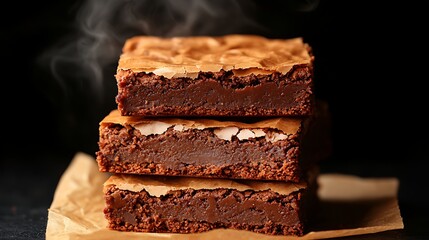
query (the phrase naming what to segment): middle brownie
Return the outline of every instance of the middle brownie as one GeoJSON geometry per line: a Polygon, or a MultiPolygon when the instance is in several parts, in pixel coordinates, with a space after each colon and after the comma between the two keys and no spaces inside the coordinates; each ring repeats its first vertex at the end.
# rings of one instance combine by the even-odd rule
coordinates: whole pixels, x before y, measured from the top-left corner
{"type": "Polygon", "coordinates": [[[140,117],[121,116],[118,110],[114,110],[100,122],[99,135],[99,150],[95,155],[101,172],[179,176],[209,177],[239,179],[279,180],[296,182],[300,181],[302,172],[300,154],[303,137],[306,131],[306,127],[311,119],[275,118],[266,120],[247,122],[223,121],[211,119],[146,118],[140,117]]]}

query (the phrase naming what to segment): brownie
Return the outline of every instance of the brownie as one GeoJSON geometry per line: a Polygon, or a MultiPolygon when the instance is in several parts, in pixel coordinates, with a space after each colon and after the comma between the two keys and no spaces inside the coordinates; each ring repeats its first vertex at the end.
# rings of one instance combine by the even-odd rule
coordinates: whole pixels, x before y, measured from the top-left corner
{"type": "Polygon", "coordinates": [[[309,193],[310,189],[313,193],[318,187],[307,187],[307,182],[291,183],[279,181],[263,181],[216,179],[136,175],[124,174],[117,174],[110,177],[104,184],[104,193],[105,203],[104,214],[108,222],[108,228],[121,231],[168,233],[198,233],[220,228],[246,230],[271,235],[291,235],[302,236],[307,230],[306,223],[311,216],[307,211],[311,209],[309,198],[315,198],[315,194],[309,193]]]}
{"type": "Polygon", "coordinates": [[[125,42],[119,61],[116,74],[118,92],[116,96],[116,103],[121,114],[125,116],[254,116],[308,116],[312,114],[314,102],[313,85],[313,67],[314,57],[310,47],[302,38],[282,39],[271,39],[260,36],[250,35],[228,35],[216,37],[209,37],[201,36],[162,38],[147,36],[138,36],[130,38],[125,42]]]}
{"type": "Polygon", "coordinates": [[[241,179],[276,180],[297,182],[301,180],[303,169],[309,163],[318,161],[325,156],[328,149],[324,149],[319,146],[324,140],[322,135],[317,139],[306,139],[307,135],[312,136],[311,132],[316,130],[311,122],[317,121],[314,117],[301,119],[295,118],[278,118],[262,119],[244,122],[196,118],[153,118],[130,116],[121,116],[118,110],[112,110],[100,123],[98,144],[100,149],[95,153],[100,172],[159,175],[241,179]],[[311,152],[315,149],[320,152],[309,154],[301,154],[301,146],[305,146],[307,152],[311,152]]]}

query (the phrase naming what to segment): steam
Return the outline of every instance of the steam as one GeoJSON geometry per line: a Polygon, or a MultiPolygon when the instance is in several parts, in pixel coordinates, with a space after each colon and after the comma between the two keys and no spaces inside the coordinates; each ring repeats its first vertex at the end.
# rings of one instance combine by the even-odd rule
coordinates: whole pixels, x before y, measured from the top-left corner
{"type": "MultiPolygon", "coordinates": [[[[48,88],[48,94],[57,106],[61,116],[63,135],[84,135],[77,136],[78,140],[83,139],[89,143],[96,143],[94,139],[86,137],[83,131],[88,131],[98,137],[96,126],[103,114],[116,107],[114,101],[117,89],[114,76],[122,47],[126,39],[135,35],[149,35],[169,37],[174,36],[212,35],[221,35],[235,33],[264,33],[267,29],[255,20],[255,13],[259,11],[256,1],[246,0],[86,0],[79,6],[73,26],[74,30],[40,56],[39,63],[47,70],[54,80],[48,88]]],[[[311,11],[316,1],[312,0],[296,6],[286,6],[292,8],[296,11],[311,11]]]]}
{"type": "MultiPolygon", "coordinates": [[[[49,66],[51,73],[57,81],[65,96],[70,94],[69,87],[73,81],[82,82],[87,91],[92,90],[91,93],[98,101],[102,101],[105,97],[106,90],[105,81],[111,82],[124,41],[134,35],[174,36],[207,35],[220,35],[234,33],[261,33],[267,30],[255,20],[255,13],[259,11],[256,1],[245,0],[114,0],[85,0],[76,13],[75,30],[77,31],[72,33],[60,43],[47,51],[42,57],[42,62],[49,66]]],[[[309,0],[304,2],[288,1],[277,3],[281,7],[285,7],[284,11],[285,15],[289,11],[311,11],[317,6],[318,0],[309,0]]]]}
{"type": "Polygon", "coordinates": [[[85,86],[85,91],[90,91],[97,102],[103,101],[107,96],[105,83],[114,81],[113,76],[115,69],[124,41],[134,35],[175,36],[198,35],[218,35],[232,33],[238,33],[252,29],[262,29],[259,25],[248,16],[253,6],[251,1],[205,0],[155,0],[88,0],[80,6],[76,16],[75,27],[76,32],[72,33],[55,46],[48,50],[41,58],[42,62],[49,67],[53,77],[57,80],[64,97],[71,97],[70,86],[78,84],[85,86]]]}

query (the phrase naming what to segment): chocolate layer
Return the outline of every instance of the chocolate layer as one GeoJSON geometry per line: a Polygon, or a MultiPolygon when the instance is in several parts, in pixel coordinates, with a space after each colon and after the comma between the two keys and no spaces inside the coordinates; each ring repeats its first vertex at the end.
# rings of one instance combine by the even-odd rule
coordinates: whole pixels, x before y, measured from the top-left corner
{"type": "MultiPolygon", "coordinates": [[[[109,223],[109,228],[122,231],[158,232],[179,233],[196,233],[218,228],[228,228],[246,230],[267,234],[278,235],[303,235],[305,228],[306,196],[313,197],[315,196],[307,193],[307,188],[298,188],[294,191],[282,194],[269,189],[263,190],[256,190],[251,188],[238,190],[219,183],[217,188],[206,189],[202,188],[195,189],[191,188],[168,190],[165,194],[158,196],[151,195],[151,191],[147,191],[144,187],[155,188],[170,188],[163,179],[158,185],[151,183],[147,187],[141,180],[139,184],[132,182],[127,184],[141,186],[142,190],[138,191],[128,190],[116,185],[111,181],[104,187],[106,205],[104,212],[105,216],[109,223]]],[[[173,177],[169,183],[177,185],[173,177]]],[[[131,178],[139,179],[139,176],[132,176],[131,178]]],[[[265,186],[270,186],[268,181],[265,186]]],[[[217,181],[213,179],[208,181],[217,181]]]]}
{"type": "Polygon", "coordinates": [[[267,75],[251,75],[240,77],[235,76],[231,71],[227,72],[223,71],[216,73],[200,73],[196,79],[184,78],[174,78],[170,79],[150,73],[135,73],[129,70],[117,73],[118,85],[118,94],[115,98],[122,115],[187,116],[299,116],[311,114],[313,99],[311,71],[308,66],[304,66],[294,67],[290,74],[284,75],[274,73],[267,75]]]}
{"type": "MultiPolygon", "coordinates": [[[[212,177],[221,178],[278,180],[298,182],[301,178],[300,157],[300,146],[304,132],[304,127],[311,119],[301,122],[283,120],[283,124],[278,123],[281,119],[272,122],[273,127],[267,126],[267,122],[248,124],[237,122],[233,128],[234,122],[222,125],[222,122],[204,127],[200,122],[197,128],[186,127],[177,130],[177,125],[171,122],[167,125],[160,119],[153,119],[141,118],[142,126],[136,117],[108,117],[100,123],[99,150],[96,154],[100,171],[104,172],[184,176],[212,177]],[[234,130],[226,139],[220,132],[227,131],[234,130]],[[154,123],[158,123],[166,129],[160,130],[154,123]],[[147,131],[152,127],[156,134],[147,131]],[[274,127],[275,126],[289,131],[285,132],[274,127]],[[262,130],[256,127],[265,126],[262,130]]],[[[184,124],[186,120],[176,119],[177,123],[184,124]]]]}

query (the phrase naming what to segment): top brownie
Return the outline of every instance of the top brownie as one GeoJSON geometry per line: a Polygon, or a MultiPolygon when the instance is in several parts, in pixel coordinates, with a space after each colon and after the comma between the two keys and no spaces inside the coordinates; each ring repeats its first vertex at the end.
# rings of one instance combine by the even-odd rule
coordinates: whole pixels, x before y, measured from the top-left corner
{"type": "Polygon", "coordinates": [[[313,87],[313,57],[310,46],[301,38],[283,39],[271,39],[253,35],[228,35],[216,37],[183,37],[163,38],[148,36],[138,36],[128,39],[125,43],[118,65],[116,76],[118,91],[116,99],[120,113],[125,116],[248,116],[254,117],[271,116],[308,116],[312,114],[314,102],[313,87]]]}

